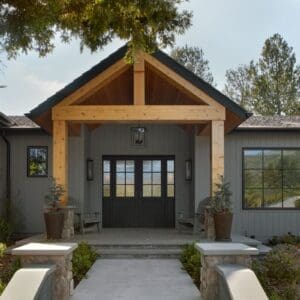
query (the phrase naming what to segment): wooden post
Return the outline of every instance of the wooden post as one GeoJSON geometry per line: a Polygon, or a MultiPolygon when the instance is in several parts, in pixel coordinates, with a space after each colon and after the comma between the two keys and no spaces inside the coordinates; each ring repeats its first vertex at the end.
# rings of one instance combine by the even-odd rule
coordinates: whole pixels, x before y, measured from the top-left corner
{"type": "Polygon", "coordinates": [[[220,176],[224,176],[224,121],[212,121],[211,124],[211,195],[213,195],[216,190],[216,184],[220,182],[220,176]]]}
{"type": "Polygon", "coordinates": [[[56,180],[57,183],[63,185],[66,191],[62,199],[61,200],[61,204],[65,206],[68,202],[68,123],[63,120],[54,120],[53,123],[53,176],[56,180]]]}
{"type": "Polygon", "coordinates": [[[135,61],[133,69],[134,69],[134,105],[145,105],[145,68],[144,57],[140,54],[138,54],[135,61]]]}

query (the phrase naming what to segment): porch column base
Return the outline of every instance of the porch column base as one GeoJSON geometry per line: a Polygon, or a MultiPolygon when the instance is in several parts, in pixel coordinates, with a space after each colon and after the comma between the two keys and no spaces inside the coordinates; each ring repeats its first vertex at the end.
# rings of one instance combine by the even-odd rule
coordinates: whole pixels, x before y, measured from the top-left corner
{"type": "Polygon", "coordinates": [[[197,243],[195,246],[197,250],[201,253],[201,268],[200,272],[201,276],[200,281],[201,281],[200,288],[201,295],[203,300],[207,300],[218,299],[218,275],[216,269],[216,265],[231,264],[236,264],[244,266],[250,269],[251,265],[251,255],[258,255],[258,249],[251,247],[245,245],[240,243],[197,243]]]}
{"type": "Polygon", "coordinates": [[[11,250],[11,254],[15,255],[20,257],[22,267],[30,266],[35,265],[53,264],[55,267],[54,275],[53,294],[53,300],[68,300],[73,292],[73,284],[72,261],[73,252],[77,247],[77,243],[68,243],[70,244],[62,243],[49,244],[39,243],[31,243],[15,248],[11,250]]]}
{"type": "Polygon", "coordinates": [[[204,222],[205,238],[209,240],[215,240],[215,231],[214,220],[213,216],[210,212],[210,206],[206,206],[205,208],[204,215],[204,222]]]}
{"type": "Polygon", "coordinates": [[[62,209],[64,213],[64,224],[62,234],[62,238],[64,239],[68,239],[73,237],[74,235],[74,211],[75,207],[73,206],[62,206],[62,209]]]}

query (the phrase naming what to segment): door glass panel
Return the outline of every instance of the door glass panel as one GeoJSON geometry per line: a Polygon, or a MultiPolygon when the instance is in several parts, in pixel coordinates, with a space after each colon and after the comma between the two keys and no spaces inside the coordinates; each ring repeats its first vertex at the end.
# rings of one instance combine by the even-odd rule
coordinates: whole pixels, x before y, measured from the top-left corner
{"type": "Polygon", "coordinates": [[[110,160],[103,160],[103,186],[102,184],[103,197],[110,197],[111,195],[110,186],[111,182],[110,173],[110,168],[111,164],[110,160]]]}
{"type": "Polygon", "coordinates": [[[126,197],[134,197],[134,185],[126,185],[126,197]]]}
{"type": "Polygon", "coordinates": [[[161,182],[161,173],[153,173],[152,176],[152,184],[159,184],[160,186],[161,182]]]}
{"type": "Polygon", "coordinates": [[[110,197],[110,185],[103,185],[103,196],[106,197],[110,197]]]}
{"type": "Polygon", "coordinates": [[[174,160],[168,160],[167,163],[167,197],[175,198],[175,171],[174,164],[175,166],[174,160]]]}
{"type": "Polygon", "coordinates": [[[125,185],[116,185],[116,196],[119,197],[125,197],[125,185]]]}
{"type": "Polygon", "coordinates": [[[143,197],[151,197],[152,194],[151,185],[143,185],[143,197]]]}
{"type": "Polygon", "coordinates": [[[161,197],[161,185],[153,185],[152,188],[152,196],[155,197],[161,197]]]}
{"type": "Polygon", "coordinates": [[[170,172],[174,172],[174,160],[168,160],[167,163],[167,171],[170,172]]]}
{"type": "Polygon", "coordinates": [[[143,197],[160,197],[162,196],[161,189],[162,191],[161,184],[161,167],[162,165],[161,160],[146,160],[144,161],[143,162],[143,197]]]}
{"type": "Polygon", "coordinates": [[[175,196],[174,191],[174,185],[168,185],[167,188],[167,193],[168,197],[174,197],[175,196]]]}
{"type": "Polygon", "coordinates": [[[117,184],[125,184],[125,173],[117,173],[116,176],[117,176],[116,178],[117,184]]]}
{"type": "Polygon", "coordinates": [[[152,183],[151,174],[152,173],[143,173],[143,184],[151,184],[152,183]]]}
{"type": "Polygon", "coordinates": [[[116,163],[116,171],[119,172],[125,172],[125,161],[123,160],[117,160],[116,163]]]}
{"type": "Polygon", "coordinates": [[[167,176],[167,183],[170,184],[174,184],[174,173],[168,173],[167,176]]]}
{"type": "Polygon", "coordinates": [[[126,172],[134,172],[134,161],[132,160],[127,160],[126,163],[126,172]]]}
{"type": "Polygon", "coordinates": [[[161,172],[161,161],[159,160],[153,160],[152,163],[152,171],[155,172],[161,172]]]}
{"type": "Polygon", "coordinates": [[[146,161],[143,161],[143,172],[151,172],[152,170],[152,161],[148,160],[144,160],[146,161]]]}
{"type": "Polygon", "coordinates": [[[105,185],[110,184],[110,173],[104,173],[103,182],[105,185]]]}
{"type": "Polygon", "coordinates": [[[134,197],[135,191],[135,161],[133,160],[117,160],[116,163],[116,196],[119,197],[134,197]]]}

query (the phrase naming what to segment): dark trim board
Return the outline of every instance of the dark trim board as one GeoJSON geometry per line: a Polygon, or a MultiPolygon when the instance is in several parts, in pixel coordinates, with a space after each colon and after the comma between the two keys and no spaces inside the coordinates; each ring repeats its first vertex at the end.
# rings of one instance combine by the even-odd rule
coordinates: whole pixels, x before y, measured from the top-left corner
{"type": "MultiPolygon", "coordinates": [[[[165,155],[117,155],[103,155],[102,158],[101,168],[102,176],[102,191],[104,183],[103,168],[103,161],[108,159],[111,163],[110,178],[110,197],[102,197],[103,225],[105,227],[136,227],[163,228],[161,227],[171,228],[175,228],[175,199],[176,193],[175,156],[165,155]],[[116,165],[116,160],[134,160],[134,197],[116,197],[116,180],[117,176],[116,165]],[[151,196],[147,197],[143,195],[143,160],[161,160],[160,179],[161,194],[159,197],[151,196]],[[174,160],[174,197],[167,197],[167,160],[174,160]]],[[[153,170],[148,173],[153,175],[153,170]]]]}

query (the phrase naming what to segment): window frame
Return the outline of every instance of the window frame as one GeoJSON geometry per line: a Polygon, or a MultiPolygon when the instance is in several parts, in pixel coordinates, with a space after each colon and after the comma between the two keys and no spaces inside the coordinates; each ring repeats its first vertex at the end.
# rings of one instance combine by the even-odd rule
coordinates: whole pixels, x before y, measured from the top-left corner
{"type": "MultiPolygon", "coordinates": [[[[267,150],[280,150],[281,152],[281,164],[283,161],[283,151],[286,150],[296,150],[300,151],[300,147],[242,147],[242,171],[241,169],[242,175],[242,210],[269,211],[281,211],[296,210],[296,211],[300,210],[300,206],[299,208],[295,207],[256,207],[252,208],[250,207],[246,207],[245,202],[246,201],[245,196],[245,173],[244,171],[249,169],[245,169],[245,151],[250,150],[264,151],[267,150]]],[[[264,205],[264,184],[262,187],[262,193],[263,197],[262,202],[264,205]]],[[[283,181],[282,184],[280,188],[282,192],[282,196],[284,190],[283,185],[283,181]]],[[[262,165],[262,172],[264,169],[264,165],[262,165]]],[[[262,176],[262,182],[264,182],[264,178],[262,176]]],[[[280,170],[283,172],[283,168],[277,170],[280,170]]],[[[294,170],[300,170],[300,169],[291,169],[294,170]]],[[[264,161],[264,156],[262,158],[264,161]]],[[[282,177],[282,182],[283,180],[283,175],[282,177]]]]}
{"type": "Polygon", "coordinates": [[[27,146],[27,165],[26,164],[27,169],[26,171],[28,179],[29,178],[47,178],[48,176],[49,167],[48,169],[49,160],[49,155],[48,146],[32,145],[34,146],[30,145],[32,146],[27,146]],[[44,175],[30,175],[29,169],[30,159],[30,150],[33,149],[45,149],[46,151],[46,174],[44,175]]]}

